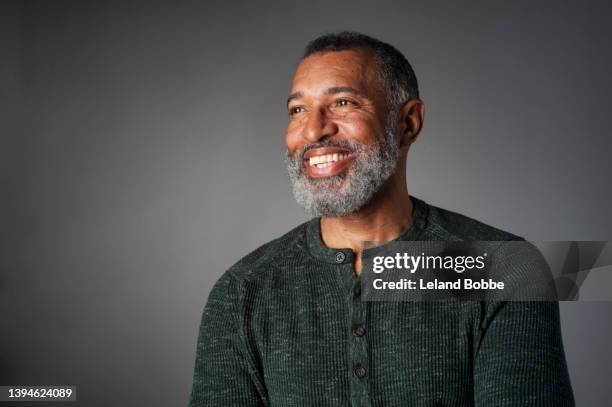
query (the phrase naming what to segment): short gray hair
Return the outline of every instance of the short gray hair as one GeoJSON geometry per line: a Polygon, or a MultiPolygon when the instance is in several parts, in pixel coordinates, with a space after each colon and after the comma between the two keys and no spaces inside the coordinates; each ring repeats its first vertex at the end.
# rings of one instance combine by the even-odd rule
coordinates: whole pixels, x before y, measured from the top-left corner
{"type": "Polygon", "coordinates": [[[302,59],[314,54],[319,53],[361,49],[367,49],[373,53],[376,61],[378,74],[384,86],[389,110],[393,112],[400,108],[406,101],[419,97],[419,93],[417,79],[411,65],[400,51],[391,45],[361,33],[352,31],[341,31],[320,36],[309,43],[306,47],[302,59]]]}

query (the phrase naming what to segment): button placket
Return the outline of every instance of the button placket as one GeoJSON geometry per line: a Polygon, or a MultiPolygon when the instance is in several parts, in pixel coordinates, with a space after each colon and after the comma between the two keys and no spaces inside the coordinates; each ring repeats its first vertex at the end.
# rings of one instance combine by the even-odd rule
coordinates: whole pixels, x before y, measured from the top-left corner
{"type": "Polygon", "coordinates": [[[366,315],[367,303],[361,300],[361,279],[353,276],[353,280],[354,284],[350,293],[350,306],[351,324],[349,328],[349,342],[351,369],[352,380],[351,381],[351,397],[353,405],[366,406],[371,405],[371,401],[369,396],[368,373],[368,359],[366,329],[366,315]]]}
{"type": "Polygon", "coordinates": [[[358,282],[353,288],[353,294],[355,298],[359,299],[361,295],[361,285],[358,280],[358,282]]]}
{"type": "Polygon", "coordinates": [[[333,260],[338,266],[337,276],[339,284],[346,296],[348,309],[348,317],[346,334],[348,338],[348,362],[346,374],[350,375],[350,384],[351,406],[372,407],[372,402],[369,393],[369,385],[367,344],[365,335],[366,329],[366,310],[367,303],[361,300],[361,280],[355,276],[353,258],[355,257],[342,251],[336,251],[333,256],[333,260]],[[362,327],[355,332],[359,335],[362,328],[364,335],[358,336],[353,333],[353,328],[362,327]]]}

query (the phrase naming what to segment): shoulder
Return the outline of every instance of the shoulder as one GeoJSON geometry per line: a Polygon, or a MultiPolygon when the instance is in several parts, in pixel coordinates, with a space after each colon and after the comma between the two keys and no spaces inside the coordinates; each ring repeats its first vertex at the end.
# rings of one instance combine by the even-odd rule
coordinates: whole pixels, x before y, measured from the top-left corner
{"type": "Polygon", "coordinates": [[[305,243],[305,233],[308,222],[304,222],[283,235],[262,245],[240,259],[229,268],[221,277],[221,279],[230,278],[238,281],[242,281],[257,278],[260,273],[270,268],[282,257],[286,257],[288,253],[301,250],[305,243]]]}
{"type": "Polygon", "coordinates": [[[428,205],[428,223],[426,231],[435,237],[447,240],[470,240],[493,241],[520,240],[524,240],[523,238],[513,234],[464,215],[448,210],[431,205],[428,205]]]}

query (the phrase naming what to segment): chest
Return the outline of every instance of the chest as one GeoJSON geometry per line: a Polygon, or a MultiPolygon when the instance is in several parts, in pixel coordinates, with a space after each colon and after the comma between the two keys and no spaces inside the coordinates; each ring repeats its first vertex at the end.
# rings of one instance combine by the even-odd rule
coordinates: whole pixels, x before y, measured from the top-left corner
{"type": "Polygon", "coordinates": [[[304,287],[276,296],[271,296],[254,311],[247,330],[259,356],[267,388],[273,405],[420,405],[414,400],[423,400],[426,406],[437,400],[464,400],[468,406],[472,399],[472,359],[474,347],[474,322],[477,317],[477,304],[465,302],[362,302],[356,285],[349,290],[329,290],[322,287],[304,287]]]}

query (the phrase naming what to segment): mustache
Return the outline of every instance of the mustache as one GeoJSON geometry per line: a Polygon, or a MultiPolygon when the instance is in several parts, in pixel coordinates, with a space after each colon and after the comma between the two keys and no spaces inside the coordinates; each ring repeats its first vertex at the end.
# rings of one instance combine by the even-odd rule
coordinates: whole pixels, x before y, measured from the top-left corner
{"type": "Polygon", "coordinates": [[[297,161],[301,160],[303,156],[307,151],[318,148],[330,147],[334,147],[346,149],[354,152],[356,151],[360,151],[363,149],[363,145],[361,143],[346,141],[348,140],[325,140],[320,142],[310,143],[305,145],[300,149],[295,152],[293,159],[297,161]]]}

